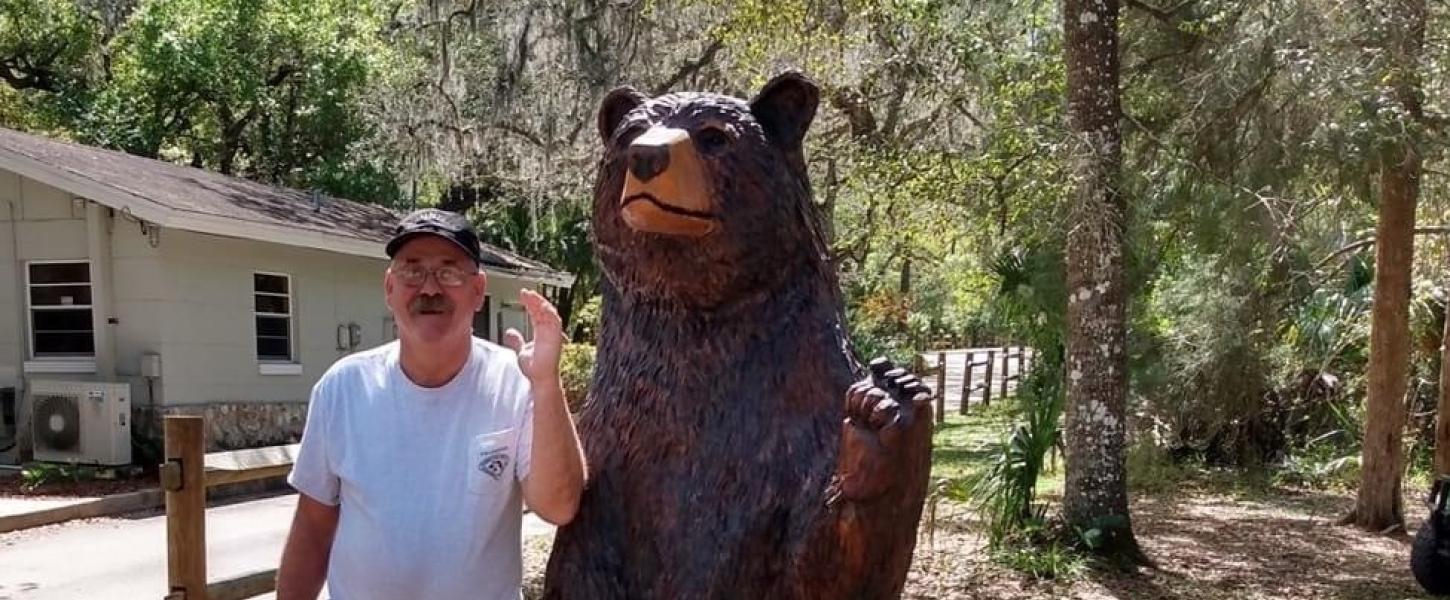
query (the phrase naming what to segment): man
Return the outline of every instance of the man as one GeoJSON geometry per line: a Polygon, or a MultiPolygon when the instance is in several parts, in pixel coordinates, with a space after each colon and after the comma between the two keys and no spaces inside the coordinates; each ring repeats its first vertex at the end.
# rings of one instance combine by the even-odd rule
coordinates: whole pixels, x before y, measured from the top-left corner
{"type": "Polygon", "coordinates": [[[521,595],[521,498],[542,519],[562,526],[575,515],[585,478],[583,455],[565,403],[559,375],[563,325],[556,311],[543,297],[527,289],[519,295],[534,329],[534,340],[526,345],[519,333],[510,329],[505,340],[514,353],[472,336],[472,318],[484,301],[485,281],[478,238],[463,216],[428,208],[405,216],[385,250],[392,260],[384,278],[385,300],[397,323],[399,340],[340,360],[314,386],[301,448],[289,481],[301,493],[278,573],[278,599],[316,599],[325,578],[331,596],[341,600],[518,599],[521,595]]]}

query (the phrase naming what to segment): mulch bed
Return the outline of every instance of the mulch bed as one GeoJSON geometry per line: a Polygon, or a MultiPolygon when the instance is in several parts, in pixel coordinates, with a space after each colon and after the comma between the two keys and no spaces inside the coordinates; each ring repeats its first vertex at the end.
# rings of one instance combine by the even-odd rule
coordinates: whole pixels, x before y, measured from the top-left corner
{"type": "MultiPolygon", "coordinates": [[[[1278,490],[1245,496],[1199,489],[1135,499],[1132,506],[1135,531],[1142,546],[1157,567],[1134,573],[1090,570],[1072,581],[1037,580],[990,561],[980,529],[961,505],[948,505],[931,542],[922,535],[904,599],[1006,599],[1047,598],[1156,600],[1186,598],[1211,600],[1332,598],[1350,600],[1425,598],[1408,570],[1409,537],[1401,533],[1386,536],[1333,524],[1353,505],[1353,497],[1343,493],[1297,490],[1278,490]]],[[[1424,520],[1417,504],[1406,503],[1412,530],[1424,520]]]]}
{"type": "Polygon", "coordinates": [[[57,479],[48,481],[34,489],[25,489],[23,480],[17,472],[5,471],[0,473],[0,497],[60,498],[96,497],[158,488],[159,480],[155,473],[146,473],[127,477],[118,475],[116,479],[99,479],[83,478],[78,480],[68,479],[57,479]]]}

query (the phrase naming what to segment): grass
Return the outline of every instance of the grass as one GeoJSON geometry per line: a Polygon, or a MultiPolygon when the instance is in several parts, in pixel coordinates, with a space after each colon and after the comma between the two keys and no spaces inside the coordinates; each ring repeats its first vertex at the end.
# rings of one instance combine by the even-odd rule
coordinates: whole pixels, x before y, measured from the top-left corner
{"type": "MultiPolygon", "coordinates": [[[[944,423],[938,423],[933,438],[933,456],[931,476],[935,480],[959,482],[983,469],[1017,422],[1008,403],[999,403],[988,407],[974,406],[967,416],[949,410],[944,423]]],[[[1063,464],[1060,456],[1051,461],[1038,480],[1038,492],[1039,496],[1060,497],[1063,486],[1063,464]]]]}

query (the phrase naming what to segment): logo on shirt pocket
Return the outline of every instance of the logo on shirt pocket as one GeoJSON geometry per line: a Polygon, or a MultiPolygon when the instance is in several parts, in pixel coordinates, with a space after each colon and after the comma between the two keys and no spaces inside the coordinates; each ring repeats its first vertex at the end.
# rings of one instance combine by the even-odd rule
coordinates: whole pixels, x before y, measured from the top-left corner
{"type": "Polygon", "coordinates": [[[490,450],[486,450],[481,452],[476,466],[478,470],[488,475],[496,481],[502,477],[509,464],[508,446],[490,450]]]}
{"type": "Polygon", "coordinates": [[[495,489],[496,484],[510,480],[513,466],[512,449],[516,436],[514,427],[501,431],[475,436],[469,447],[469,457],[468,488],[475,493],[482,493],[495,489]]]}

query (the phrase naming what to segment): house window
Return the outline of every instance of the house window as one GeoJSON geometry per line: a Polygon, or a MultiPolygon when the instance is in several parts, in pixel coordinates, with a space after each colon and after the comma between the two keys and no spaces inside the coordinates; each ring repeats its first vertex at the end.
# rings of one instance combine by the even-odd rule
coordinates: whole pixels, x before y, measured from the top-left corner
{"type": "Polygon", "coordinates": [[[88,262],[82,261],[32,263],[28,265],[27,280],[29,298],[32,352],[35,358],[93,357],[95,353],[94,327],[92,313],[92,289],[88,262]]]}
{"type": "Polygon", "coordinates": [[[290,276],[282,274],[254,273],[254,303],[257,358],[261,361],[270,361],[293,362],[292,330],[292,304],[290,276]]]}

